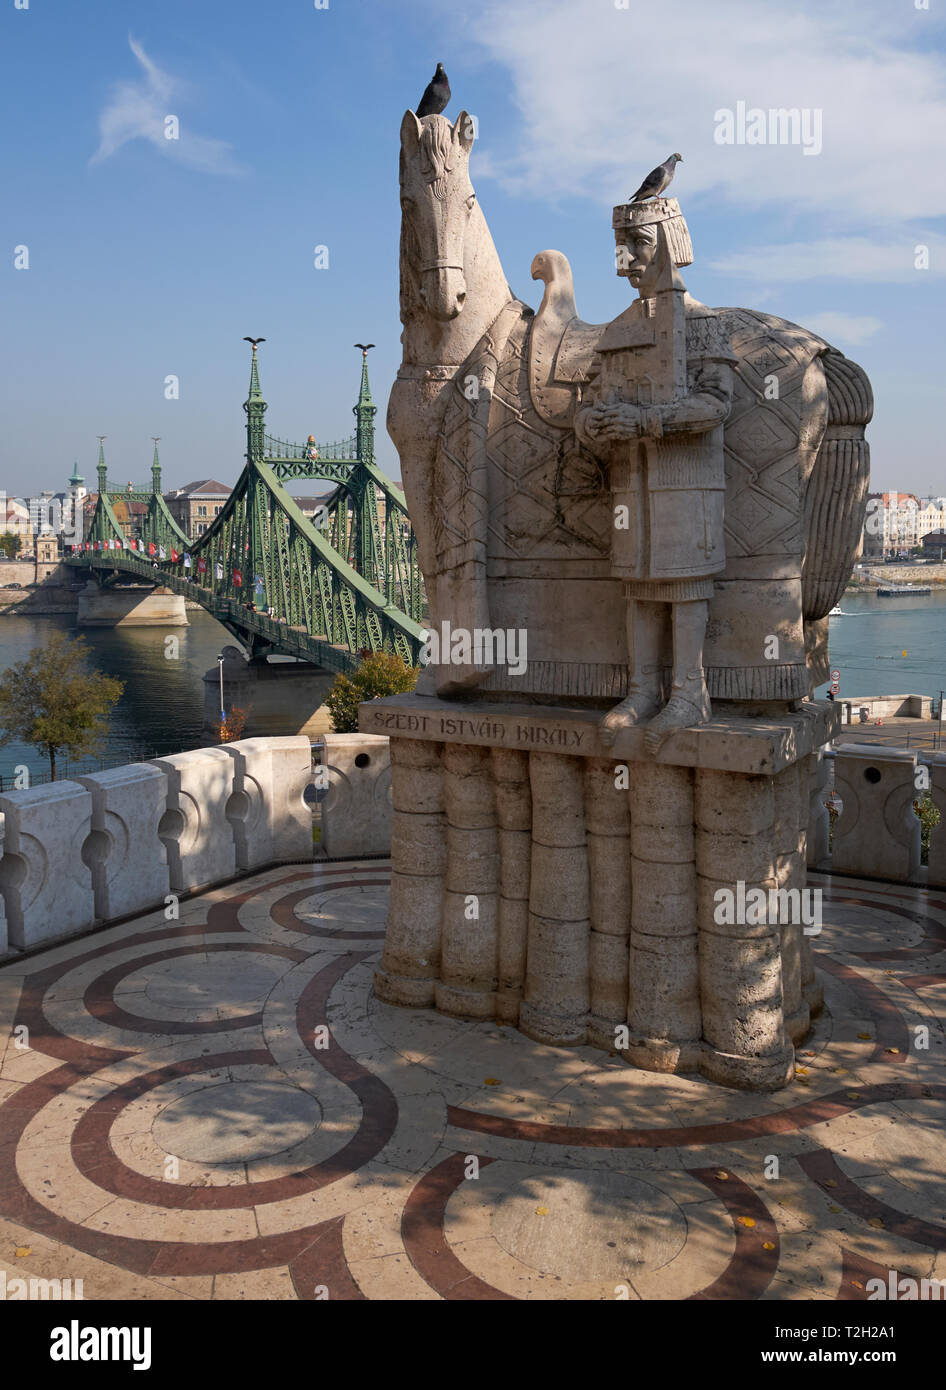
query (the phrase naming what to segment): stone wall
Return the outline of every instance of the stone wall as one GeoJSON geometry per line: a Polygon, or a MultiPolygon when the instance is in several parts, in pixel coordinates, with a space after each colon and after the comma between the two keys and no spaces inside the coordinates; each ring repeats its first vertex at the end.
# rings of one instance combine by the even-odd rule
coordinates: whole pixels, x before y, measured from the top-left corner
{"type": "Polygon", "coordinates": [[[864,562],[868,568],[853,570],[852,583],[857,587],[871,588],[910,584],[919,585],[941,585],[946,583],[946,564],[898,565],[869,560],[864,562]]]}
{"type": "Polygon", "coordinates": [[[304,795],[313,778],[310,742],[305,736],[244,740],[0,795],[0,894],[0,955],[51,943],[127,915],[165,907],[177,897],[271,864],[305,861],[313,856],[312,815],[304,795]]]}
{"type": "Polygon", "coordinates": [[[37,615],[75,611],[78,603],[78,594],[74,576],[69,567],[57,561],[52,563],[36,563],[32,560],[0,560],[0,586],[16,583],[22,585],[20,589],[0,588],[0,611],[29,612],[37,615]]]}
{"type": "Polygon", "coordinates": [[[859,711],[866,707],[868,711],[868,722],[881,718],[908,717],[928,720],[932,718],[932,699],[928,696],[912,694],[895,694],[878,696],[853,696],[837,697],[837,702],[842,708],[844,722],[854,726],[859,722],[859,711]]]}

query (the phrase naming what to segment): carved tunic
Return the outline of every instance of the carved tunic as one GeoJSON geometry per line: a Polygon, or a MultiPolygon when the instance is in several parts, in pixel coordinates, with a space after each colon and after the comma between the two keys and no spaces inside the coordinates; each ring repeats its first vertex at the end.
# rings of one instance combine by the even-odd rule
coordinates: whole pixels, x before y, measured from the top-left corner
{"type": "Polygon", "coordinates": [[[625,582],[629,598],[670,602],[711,598],[713,591],[712,577],[725,567],[724,526],[725,475],[722,424],[729,412],[732,390],[730,365],[736,358],[715,315],[699,306],[686,316],[686,395],[675,402],[653,403],[648,369],[654,301],[638,300],[606,330],[599,343],[582,406],[628,402],[641,408],[643,439],[610,446],[610,479],[614,506],[628,509],[616,517],[612,545],[612,574],[625,582]]]}

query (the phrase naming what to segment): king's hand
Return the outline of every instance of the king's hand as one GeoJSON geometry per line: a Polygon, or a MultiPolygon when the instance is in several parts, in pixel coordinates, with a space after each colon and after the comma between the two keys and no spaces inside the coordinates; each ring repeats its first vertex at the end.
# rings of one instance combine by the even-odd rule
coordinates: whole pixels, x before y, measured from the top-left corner
{"type": "Polygon", "coordinates": [[[631,404],[604,405],[599,404],[582,409],[576,418],[576,430],[583,439],[592,446],[635,439],[641,436],[641,411],[631,404]]]}
{"type": "Polygon", "coordinates": [[[602,407],[602,417],[598,427],[597,438],[606,442],[617,442],[640,438],[642,423],[642,416],[639,408],[628,403],[602,407]]]}

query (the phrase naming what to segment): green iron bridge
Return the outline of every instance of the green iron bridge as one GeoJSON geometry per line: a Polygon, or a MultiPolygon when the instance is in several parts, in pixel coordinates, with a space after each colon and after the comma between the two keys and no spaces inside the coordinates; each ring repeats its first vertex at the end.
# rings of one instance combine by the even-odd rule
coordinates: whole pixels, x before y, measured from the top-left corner
{"type": "Polygon", "coordinates": [[[423,591],[415,540],[402,491],[375,465],[373,405],[364,348],[354,436],[340,442],[296,444],[267,435],[254,342],[248,400],[246,466],[220,512],[202,535],[189,538],[176,522],[163,497],[156,442],[151,487],[110,490],[102,445],[99,452],[97,505],[85,541],[65,557],[66,564],[91,571],[102,587],[137,581],[158,584],[199,603],[244,645],[251,659],[282,653],[334,671],[353,670],[365,652],[390,651],[415,666],[422,646],[423,591]],[[308,519],[284,484],[299,479],[327,481],[335,485],[316,520],[308,519]],[[130,501],[148,508],[133,548],[117,513],[130,501]]]}

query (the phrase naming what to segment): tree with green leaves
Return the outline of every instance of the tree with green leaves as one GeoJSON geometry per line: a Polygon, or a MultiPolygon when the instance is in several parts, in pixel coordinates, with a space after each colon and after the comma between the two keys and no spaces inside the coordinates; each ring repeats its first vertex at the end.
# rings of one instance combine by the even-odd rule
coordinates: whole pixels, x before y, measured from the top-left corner
{"type": "Polygon", "coordinates": [[[359,667],[349,676],[343,673],[338,675],[326,699],[326,704],[332,717],[334,732],[358,732],[358,704],[372,699],[413,690],[420,670],[409,666],[398,655],[385,652],[366,653],[359,667]]]}
{"type": "Polygon", "coordinates": [[[0,533],[0,552],[6,559],[14,559],[22,548],[23,543],[22,538],[19,534],[8,531],[0,533]]]}
{"type": "Polygon", "coordinates": [[[45,646],[34,648],[26,659],[8,668],[0,678],[0,746],[16,741],[29,744],[49,759],[51,780],[55,780],[57,755],[61,753],[77,758],[98,752],[107,727],[107,716],[123,692],[125,683],[88,667],[88,650],[83,638],[73,639],[56,632],[45,646]]]}

